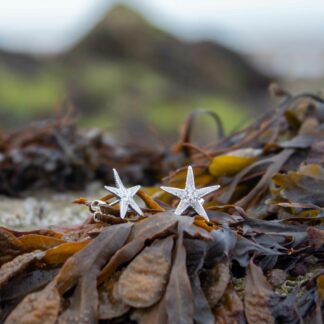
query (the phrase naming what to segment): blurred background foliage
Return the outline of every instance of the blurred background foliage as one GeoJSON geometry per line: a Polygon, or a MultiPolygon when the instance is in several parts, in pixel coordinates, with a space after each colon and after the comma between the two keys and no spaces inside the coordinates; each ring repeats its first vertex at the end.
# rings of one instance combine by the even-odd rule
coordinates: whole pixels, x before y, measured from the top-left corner
{"type": "MultiPolygon", "coordinates": [[[[12,129],[25,126],[31,121],[53,116],[72,109],[79,118],[77,123],[84,127],[98,127],[110,130],[125,140],[135,140],[150,142],[155,137],[171,142],[175,139],[178,127],[185,117],[187,113],[197,108],[204,108],[217,112],[223,121],[226,133],[240,127],[253,116],[262,113],[255,108],[261,106],[265,109],[270,105],[266,87],[276,78],[269,73],[256,68],[246,57],[218,43],[210,41],[190,41],[178,38],[162,30],[150,23],[134,9],[124,5],[118,5],[107,10],[107,14],[102,17],[79,42],[64,51],[48,54],[16,52],[11,50],[0,50],[0,127],[12,129]]],[[[200,134],[209,134],[213,126],[205,121],[198,128],[200,134]]]]}

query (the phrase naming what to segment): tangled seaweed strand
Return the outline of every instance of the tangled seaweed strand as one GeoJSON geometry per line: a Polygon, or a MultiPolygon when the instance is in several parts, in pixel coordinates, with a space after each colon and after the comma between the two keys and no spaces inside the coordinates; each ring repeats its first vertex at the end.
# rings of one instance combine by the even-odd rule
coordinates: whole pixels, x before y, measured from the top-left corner
{"type": "Polygon", "coordinates": [[[119,146],[108,135],[96,130],[91,130],[87,132],[78,130],[73,119],[59,118],[57,120],[38,123],[30,127],[14,132],[0,132],[0,194],[16,196],[30,189],[38,190],[44,188],[49,188],[59,191],[84,189],[87,184],[95,180],[99,180],[105,183],[109,183],[113,180],[111,174],[111,169],[117,167],[123,176],[131,182],[136,182],[140,181],[144,184],[152,184],[160,177],[159,162],[162,152],[143,148],[137,145],[127,146],[119,146]]]}

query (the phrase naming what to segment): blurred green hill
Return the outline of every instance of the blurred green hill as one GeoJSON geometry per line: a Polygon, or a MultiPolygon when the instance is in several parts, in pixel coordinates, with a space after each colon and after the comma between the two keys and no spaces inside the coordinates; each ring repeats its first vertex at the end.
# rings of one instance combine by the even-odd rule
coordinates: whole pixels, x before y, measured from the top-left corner
{"type": "Polygon", "coordinates": [[[217,44],[209,42],[201,42],[191,43],[177,39],[153,26],[137,13],[124,6],[117,6],[108,12],[106,16],[74,47],[65,53],[51,56],[32,56],[23,54],[0,52],[0,127],[13,128],[25,125],[28,121],[45,117],[55,114],[55,110],[62,106],[71,105],[81,115],[80,124],[86,126],[106,127],[121,131],[130,138],[134,136],[146,138],[150,128],[157,128],[162,135],[172,135],[186,113],[198,107],[214,110],[223,118],[226,130],[236,127],[249,116],[264,98],[270,78],[255,70],[243,57],[217,44]]]}

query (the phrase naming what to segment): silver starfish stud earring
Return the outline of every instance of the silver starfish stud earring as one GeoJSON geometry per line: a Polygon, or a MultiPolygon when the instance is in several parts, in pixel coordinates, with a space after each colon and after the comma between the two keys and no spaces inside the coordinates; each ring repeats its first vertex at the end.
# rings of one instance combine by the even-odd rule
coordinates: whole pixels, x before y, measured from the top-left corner
{"type": "Polygon", "coordinates": [[[204,200],[202,197],[220,188],[220,185],[216,185],[203,188],[196,189],[195,184],[193,171],[191,166],[188,166],[188,168],[186,180],[186,184],[184,189],[175,188],[171,187],[161,186],[161,189],[181,199],[174,213],[179,216],[188,208],[191,207],[200,215],[205,218],[205,220],[209,221],[208,215],[203,207],[204,200]]]}
{"type": "Polygon", "coordinates": [[[105,186],[105,189],[116,196],[120,205],[120,216],[123,220],[124,219],[129,208],[129,207],[134,210],[137,214],[142,216],[143,212],[142,211],[133,198],[134,197],[141,186],[140,185],[134,186],[130,188],[126,188],[123,184],[116,169],[113,169],[115,182],[117,187],[105,186]]]}

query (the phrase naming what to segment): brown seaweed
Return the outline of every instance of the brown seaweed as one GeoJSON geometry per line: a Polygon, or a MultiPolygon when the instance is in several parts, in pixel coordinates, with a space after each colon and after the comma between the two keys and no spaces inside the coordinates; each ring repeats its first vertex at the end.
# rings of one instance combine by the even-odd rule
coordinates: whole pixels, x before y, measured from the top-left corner
{"type": "MultiPolygon", "coordinates": [[[[84,224],[75,227],[21,231],[0,227],[0,322],[11,323],[95,323],[99,321],[115,323],[134,321],[140,323],[301,323],[321,323],[324,306],[324,234],[323,176],[324,172],[323,145],[323,100],[315,95],[305,94],[293,96],[282,90],[278,107],[273,111],[267,112],[248,127],[226,137],[220,132],[214,142],[204,147],[197,147],[192,141],[190,131],[197,114],[192,114],[184,125],[179,142],[154,164],[158,152],[125,152],[123,159],[115,159],[114,147],[107,148],[99,141],[90,149],[103,157],[100,161],[105,167],[120,164],[124,176],[129,165],[140,165],[140,184],[156,185],[144,188],[138,193],[143,205],[144,216],[138,217],[130,210],[124,220],[119,219],[118,206],[111,207],[108,202],[111,196],[97,198],[106,202],[98,211],[91,208],[93,202],[80,198],[76,202],[89,209],[91,216],[84,224]],[[183,187],[187,164],[193,165],[197,186],[220,183],[221,189],[208,196],[205,205],[210,221],[206,221],[190,209],[181,217],[173,214],[177,199],[166,195],[157,187],[162,176],[169,175],[162,180],[170,185],[183,187]],[[172,161],[176,161],[179,168],[170,173],[172,161]],[[155,171],[147,176],[148,169],[155,171]]],[[[55,126],[34,131],[25,130],[13,136],[3,150],[12,157],[12,147],[18,148],[18,155],[31,154],[30,145],[36,145],[38,157],[46,153],[49,157],[60,144],[59,162],[63,155],[69,166],[78,165],[77,170],[87,173],[83,184],[95,177],[83,155],[87,149],[78,142],[89,143],[82,136],[76,137],[67,131],[66,143],[53,141],[55,126]],[[64,149],[65,143],[73,148],[70,153],[64,149]]],[[[11,169],[16,168],[18,178],[5,176],[1,191],[12,194],[21,192],[23,188],[15,187],[14,182],[26,178],[18,158],[19,163],[13,167],[12,161],[6,160],[11,169]]],[[[56,172],[55,181],[64,183],[67,178],[56,172]]],[[[28,169],[31,159],[29,155],[24,166],[28,169]]],[[[219,119],[212,115],[218,124],[219,119]]]]}

